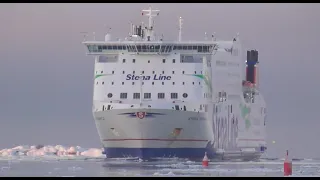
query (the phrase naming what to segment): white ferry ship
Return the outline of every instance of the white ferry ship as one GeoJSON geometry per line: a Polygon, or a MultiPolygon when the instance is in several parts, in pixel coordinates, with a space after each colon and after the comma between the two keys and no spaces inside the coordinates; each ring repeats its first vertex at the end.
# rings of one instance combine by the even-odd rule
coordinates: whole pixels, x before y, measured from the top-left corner
{"type": "Polygon", "coordinates": [[[182,41],[182,18],[177,19],[179,23],[178,38],[174,41],[168,41],[163,36],[155,37],[154,17],[159,16],[159,10],[148,9],[142,11],[142,16],[148,16],[148,24],[135,25],[131,24],[128,38],[112,40],[110,33],[106,33],[104,41],[83,41],[88,50],[87,54],[95,58],[93,105],[92,110],[97,129],[107,158],[126,158],[131,157],[145,159],[176,157],[193,159],[202,158],[206,151],[210,159],[235,159],[252,160],[260,157],[266,150],[265,130],[266,126],[266,105],[262,95],[258,90],[258,54],[256,50],[247,51],[247,62],[242,57],[242,50],[238,34],[229,41],[217,41],[214,35],[201,41],[182,41]],[[246,65],[246,74],[242,71],[246,65]]]}

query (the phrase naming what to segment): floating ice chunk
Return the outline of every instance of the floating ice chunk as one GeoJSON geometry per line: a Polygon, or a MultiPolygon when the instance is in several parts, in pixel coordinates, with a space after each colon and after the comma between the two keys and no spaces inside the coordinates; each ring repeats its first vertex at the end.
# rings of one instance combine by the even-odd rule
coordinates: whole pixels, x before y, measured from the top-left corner
{"type": "Polygon", "coordinates": [[[76,153],[77,152],[75,147],[71,146],[67,151],[68,154],[75,155],[76,153]]]}
{"type": "Polygon", "coordinates": [[[98,157],[102,156],[102,153],[101,149],[90,148],[89,150],[82,152],[81,153],[82,156],[94,157],[98,157]]]}
{"type": "Polygon", "coordinates": [[[77,146],[66,147],[61,145],[51,146],[38,145],[30,146],[25,146],[21,145],[10,149],[0,149],[0,157],[22,156],[39,157],[37,156],[53,157],[57,157],[62,158],[62,159],[71,157],[78,156],[91,157],[93,158],[102,156],[102,151],[103,149],[92,148],[88,149],[77,146]]]}

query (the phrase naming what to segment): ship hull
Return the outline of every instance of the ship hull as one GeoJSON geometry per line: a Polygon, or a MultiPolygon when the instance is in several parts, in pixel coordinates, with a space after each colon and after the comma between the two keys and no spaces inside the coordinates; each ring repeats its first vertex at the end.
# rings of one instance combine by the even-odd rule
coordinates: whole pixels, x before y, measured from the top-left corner
{"type": "Polygon", "coordinates": [[[164,158],[175,158],[202,159],[206,151],[210,160],[231,160],[235,159],[252,160],[259,158],[264,153],[258,149],[252,153],[245,153],[240,150],[236,151],[220,153],[214,148],[214,132],[211,120],[206,119],[204,113],[185,111],[179,111],[166,109],[112,109],[114,110],[94,112],[94,116],[99,135],[104,149],[104,153],[107,158],[139,158],[145,160],[164,158]],[[143,112],[141,116],[137,115],[137,112],[143,112]]]}
{"type": "Polygon", "coordinates": [[[210,149],[204,148],[108,148],[106,147],[104,152],[108,158],[117,158],[130,157],[134,157],[139,158],[144,160],[146,159],[167,158],[181,158],[196,159],[200,159],[204,157],[205,152],[208,152],[212,158],[214,157],[214,153],[215,152],[210,149]]]}
{"type": "Polygon", "coordinates": [[[115,110],[95,112],[94,113],[96,124],[101,141],[105,150],[104,152],[107,158],[119,158],[134,157],[143,159],[179,157],[180,158],[202,158],[205,152],[209,153],[211,157],[215,155],[211,144],[212,130],[209,122],[204,118],[202,113],[186,111],[181,111],[158,109],[115,109],[115,110]],[[143,117],[137,116],[136,112],[140,112],[144,113],[143,117]]]}

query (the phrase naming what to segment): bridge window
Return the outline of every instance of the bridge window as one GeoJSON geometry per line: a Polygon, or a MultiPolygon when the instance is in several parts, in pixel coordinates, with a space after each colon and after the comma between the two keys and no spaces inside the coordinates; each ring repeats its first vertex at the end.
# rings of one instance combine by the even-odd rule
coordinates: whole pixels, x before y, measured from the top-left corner
{"type": "Polygon", "coordinates": [[[103,71],[100,72],[103,73],[103,71]]]}
{"type": "Polygon", "coordinates": [[[148,60],[148,63],[150,63],[150,60],[148,60]]]}
{"type": "Polygon", "coordinates": [[[132,85],[136,84],[134,83],[136,82],[132,82],[132,85]]]}
{"type": "Polygon", "coordinates": [[[166,72],[162,71],[162,75],[163,74],[166,72]]]}
{"type": "Polygon", "coordinates": [[[112,74],[114,74],[114,71],[112,71],[112,74]]]}
{"type": "Polygon", "coordinates": [[[112,85],[114,85],[114,82],[112,82],[112,85]]]}
{"type": "Polygon", "coordinates": [[[123,63],[125,63],[126,59],[123,59],[123,63]]]}
{"type": "Polygon", "coordinates": [[[98,81],[96,84],[98,85],[98,81]]]}
{"type": "Polygon", "coordinates": [[[175,82],[172,82],[173,85],[175,85],[175,82]]]}
{"type": "Polygon", "coordinates": [[[163,60],[162,60],[164,64],[166,60],[164,58],[163,60]]]}
{"type": "Polygon", "coordinates": [[[144,99],[151,99],[151,93],[144,93],[144,99]]]}
{"type": "Polygon", "coordinates": [[[174,71],[172,71],[172,74],[174,74],[174,71]]]}
{"type": "Polygon", "coordinates": [[[141,71],[142,74],[144,74],[144,71],[141,71]]]}
{"type": "Polygon", "coordinates": [[[196,73],[198,72],[194,71],[195,74],[198,74],[196,73]]]}
{"type": "Polygon", "coordinates": [[[165,93],[158,93],[158,99],[164,99],[165,97],[165,93]]]}
{"type": "Polygon", "coordinates": [[[155,71],[152,71],[152,74],[155,74],[155,71]]]}
{"type": "Polygon", "coordinates": [[[175,63],[175,59],[174,60],[173,58],[172,63],[175,63]]]}
{"type": "Polygon", "coordinates": [[[178,93],[171,93],[171,99],[177,99],[178,97],[178,93]]]}
{"type": "Polygon", "coordinates": [[[152,85],[154,85],[154,82],[152,82],[152,85]]]}
{"type": "Polygon", "coordinates": [[[124,82],[122,82],[122,85],[124,85],[124,82]]]}
{"type": "Polygon", "coordinates": [[[126,99],[127,97],[127,93],[120,93],[120,99],[126,99]]]}
{"type": "Polygon", "coordinates": [[[185,82],[182,82],[183,85],[185,85],[185,82]]]}
{"type": "Polygon", "coordinates": [[[125,74],[125,71],[121,72],[124,74],[125,74]]]}
{"type": "Polygon", "coordinates": [[[113,94],[112,93],[108,93],[107,97],[110,98],[112,98],[113,94]]]}
{"type": "Polygon", "coordinates": [[[186,71],[182,71],[182,74],[186,73],[184,72],[186,71]]]}
{"type": "Polygon", "coordinates": [[[133,59],[132,62],[135,63],[135,59],[133,59]]]}
{"type": "Polygon", "coordinates": [[[162,85],[164,85],[164,82],[162,82],[162,85]]]}
{"type": "Polygon", "coordinates": [[[142,85],[144,85],[144,82],[142,82],[142,85]]]}
{"type": "Polygon", "coordinates": [[[135,74],[135,71],[133,71],[133,74],[135,74]]]}
{"type": "Polygon", "coordinates": [[[133,99],[140,99],[140,93],[133,93],[133,99]]]}
{"type": "Polygon", "coordinates": [[[104,82],[101,83],[104,84],[104,82]]]}
{"type": "Polygon", "coordinates": [[[194,82],[191,83],[194,85],[194,82]]]}

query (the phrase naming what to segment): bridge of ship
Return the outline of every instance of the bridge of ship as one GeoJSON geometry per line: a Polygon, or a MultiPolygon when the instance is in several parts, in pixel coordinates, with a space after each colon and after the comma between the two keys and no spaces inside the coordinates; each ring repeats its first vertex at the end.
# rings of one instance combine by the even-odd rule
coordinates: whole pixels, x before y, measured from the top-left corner
{"type": "Polygon", "coordinates": [[[177,43],[175,42],[130,42],[132,41],[124,42],[117,42],[119,41],[111,42],[107,42],[101,41],[103,42],[83,42],[87,46],[89,53],[87,54],[112,54],[119,53],[124,51],[129,53],[140,54],[169,54],[173,52],[195,53],[200,54],[212,54],[213,50],[217,50],[217,43],[211,42],[182,42],[177,43]]]}

